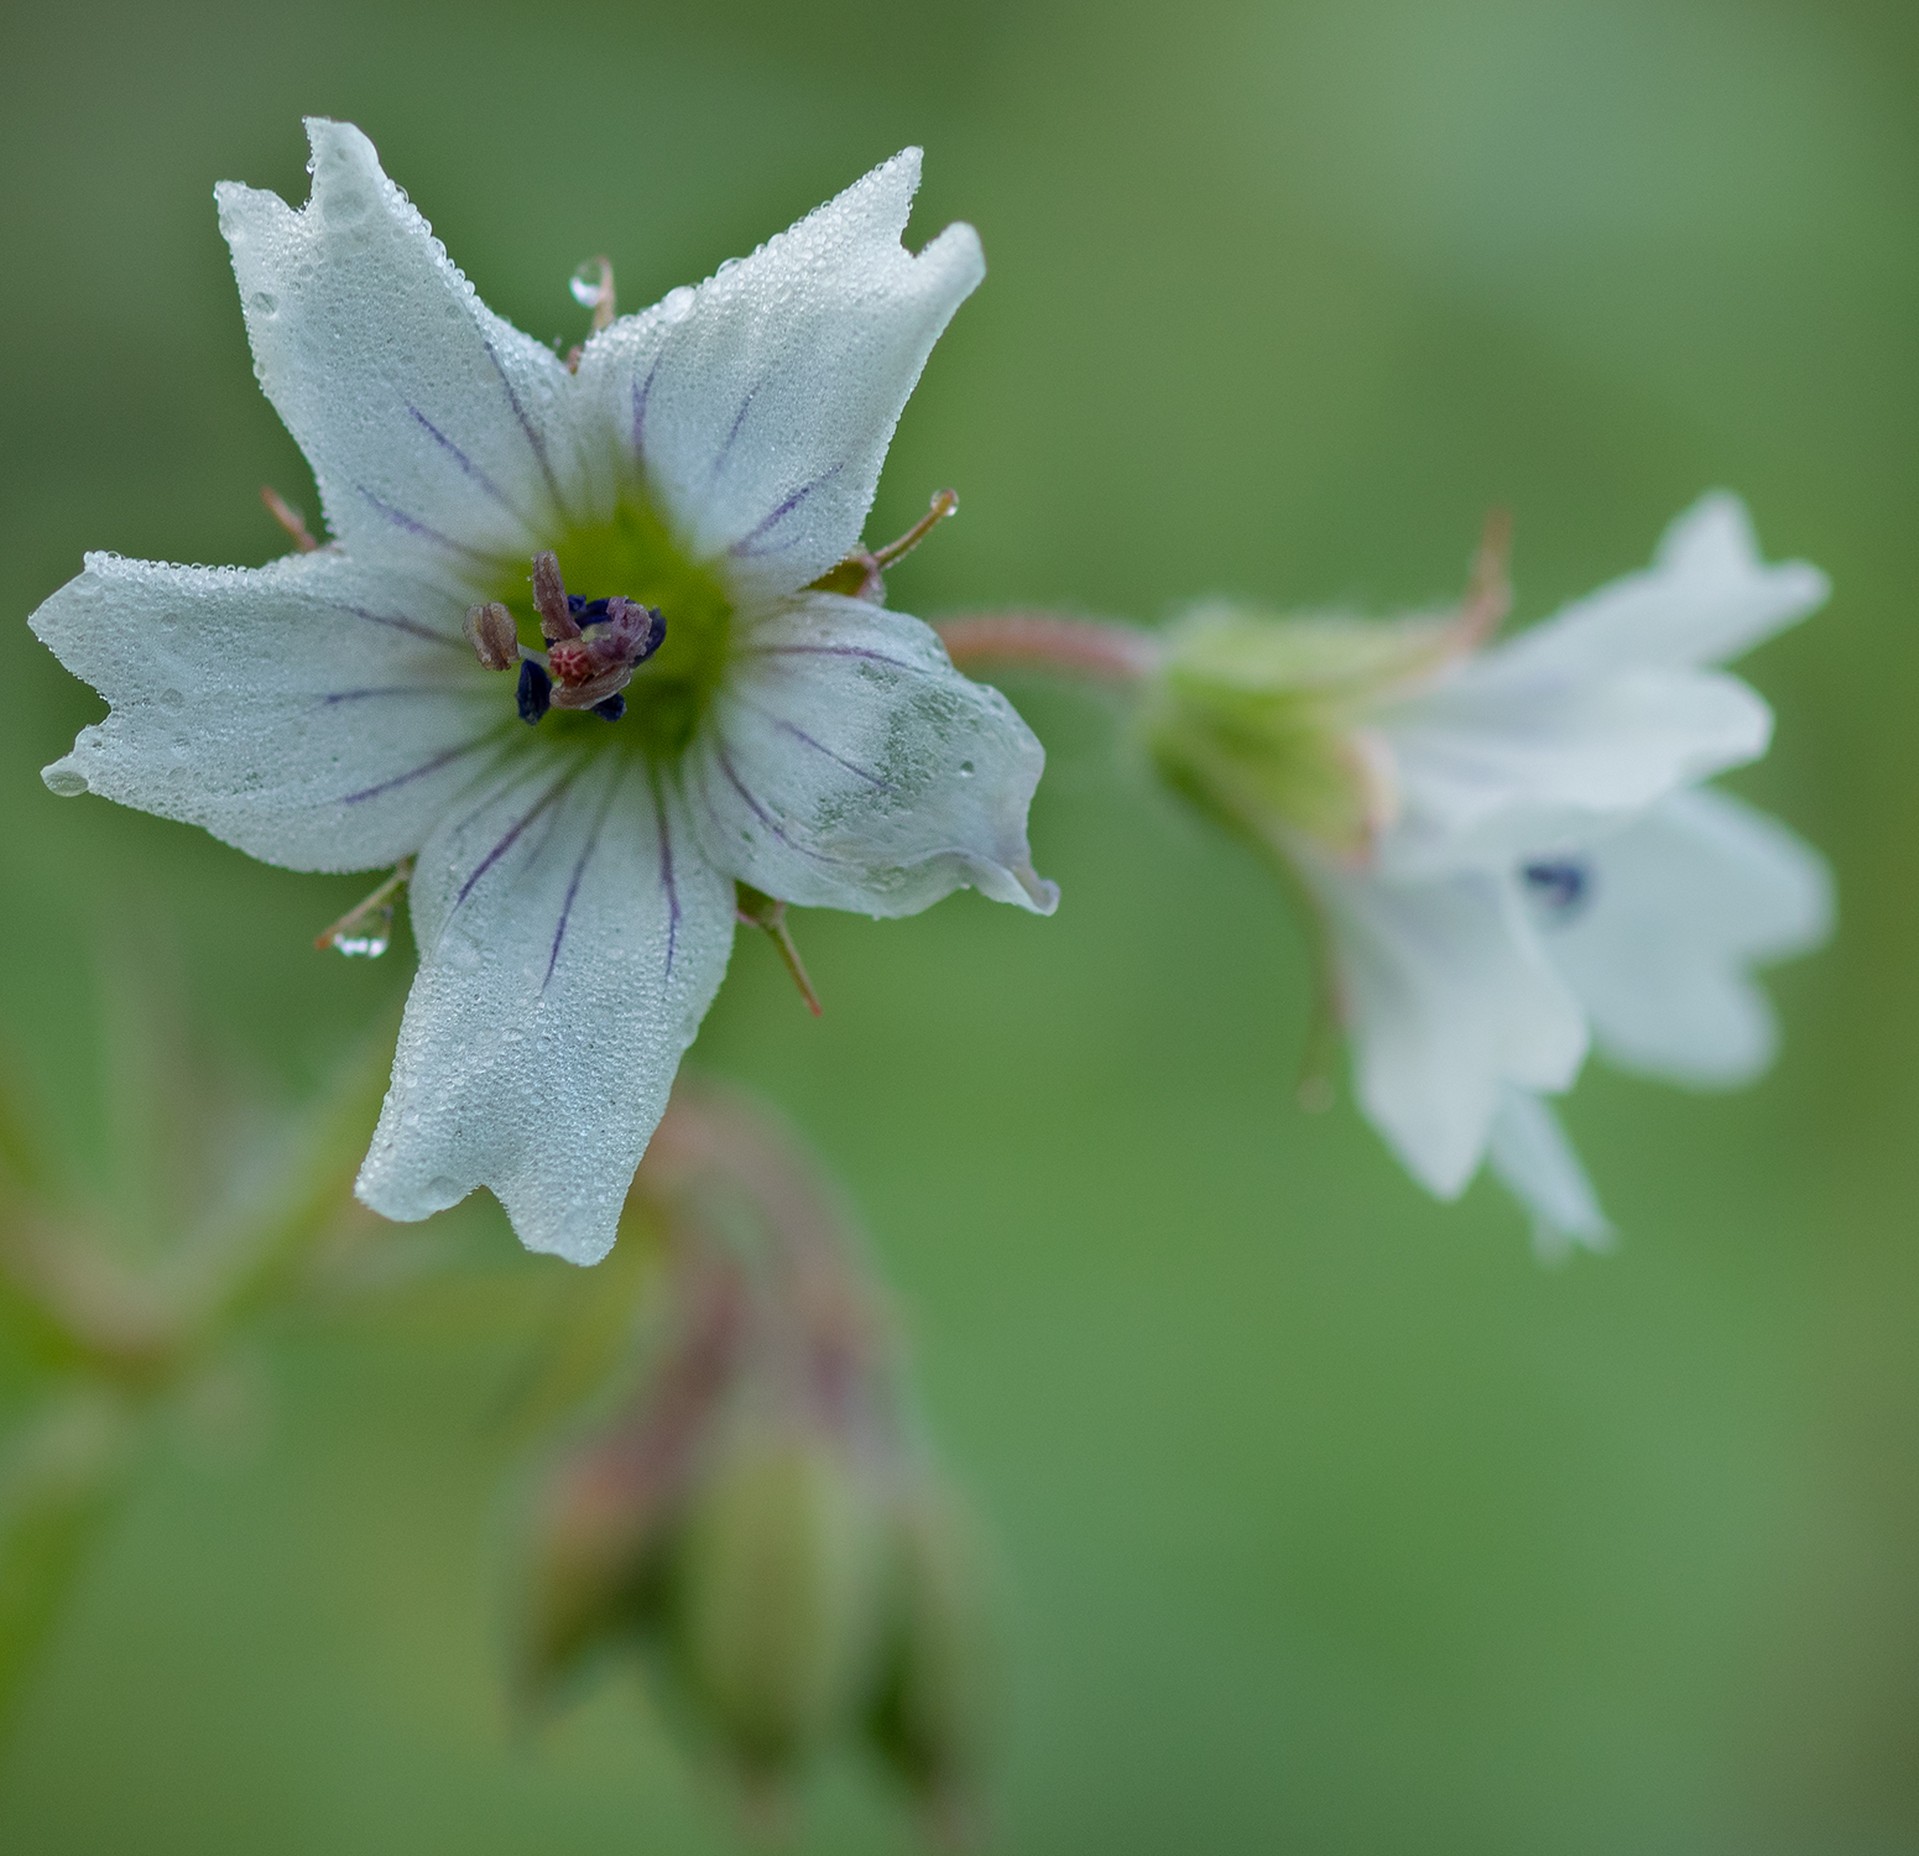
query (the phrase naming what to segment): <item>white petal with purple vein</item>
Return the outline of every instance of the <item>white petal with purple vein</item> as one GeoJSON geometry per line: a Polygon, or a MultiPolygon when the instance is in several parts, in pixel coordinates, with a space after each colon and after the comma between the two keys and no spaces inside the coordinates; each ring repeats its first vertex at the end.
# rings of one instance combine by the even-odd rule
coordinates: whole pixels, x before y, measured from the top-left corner
{"type": "Polygon", "coordinates": [[[610,475],[596,493],[610,503],[611,473],[637,459],[681,541],[697,558],[719,560],[739,597],[778,597],[808,584],[856,547],[895,425],[935,341],[985,271],[977,237],[968,225],[950,226],[915,256],[900,243],[920,173],[920,151],[910,148],[694,291],[677,292],[656,308],[618,322],[587,345],[577,383],[603,427],[600,447],[610,475]]]}
{"type": "Polygon", "coordinates": [[[686,772],[688,798],[713,861],[753,886],[791,902],[893,916],[916,912],[963,885],[1044,914],[1056,907],[1057,890],[1034,874],[1026,832],[1027,812],[1045,762],[1042,746],[1000,693],[955,671],[935,633],[915,619],[856,600],[812,594],[767,614],[747,635],[686,772]]]}
{"type": "Polygon", "coordinates": [[[663,1110],[676,1068],[723,976],[734,928],[733,884],[699,857],[676,807],[643,760],[614,753],[573,757],[533,741],[468,805],[455,809],[423,847],[412,885],[413,922],[422,957],[403,1023],[389,1095],[356,1189],[367,1204],[388,1217],[417,1220],[457,1202],[481,1184],[492,1188],[527,1246],[587,1264],[610,1249],[632,1175],[663,1110]]]}
{"type": "Polygon", "coordinates": [[[303,870],[348,870],[384,866],[417,849],[434,818],[487,764],[512,724],[500,684],[480,669],[460,635],[461,607],[447,592],[390,573],[377,576],[330,551],[293,556],[255,570],[179,567],[98,555],[32,616],[32,627],[68,668],[103,693],[112,711],[44,775],[56,792],[86,791],[205,828],[256,857],[303,870]]]}
{"type": "Polygon", "coordinates": [[[484,305],[405,196],[383,173],[371,142],[351,125],[310,118],[312,198],[297,212],[272,193],[224,182],[216,191],[261,383],[313,468],[330,527],[361,555],[420,560],[467,587],[490,586],[491,566],[547,545],[558,513],[580,501],[581,466],[571,416],[572,381],[556,355],[503,321],[484,305]]]}

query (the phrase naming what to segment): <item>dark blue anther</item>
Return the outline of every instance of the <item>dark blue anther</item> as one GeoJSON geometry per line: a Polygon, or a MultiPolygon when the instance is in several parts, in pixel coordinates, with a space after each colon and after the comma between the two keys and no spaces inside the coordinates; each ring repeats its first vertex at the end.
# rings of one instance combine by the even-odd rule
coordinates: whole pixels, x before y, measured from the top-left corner
{"type": "Polygon", "coordinates": [[[644,661],[659,650],[666,638],[667,623],[661,610],[649,608],[649,629],[645,639],[637,650],[633,660],[636,664],[644,661]]]}
{"type": "Polygon", "coordinates": [[[623,694],[617,693],[592,706],[592,712],[608,722],[616,722],[622,718],[626,711],[626,700],[623,694]]]}
{"type": "Polygon", "coordinates": [[[539,664],[529,658],[522,661],[517,691],[518,712],[522,720],[529,724],[537,724],[549,708],[552,684],[547,671],[539,664]]]}
{"type": "Polygon", "coordinates": [[[1566,916],[1589,900],[1593,876],[1588,865],[1569,860],[1554,860],[1526,864],[1521,873],[1530,890],[1556,915],[1566,916]]]}

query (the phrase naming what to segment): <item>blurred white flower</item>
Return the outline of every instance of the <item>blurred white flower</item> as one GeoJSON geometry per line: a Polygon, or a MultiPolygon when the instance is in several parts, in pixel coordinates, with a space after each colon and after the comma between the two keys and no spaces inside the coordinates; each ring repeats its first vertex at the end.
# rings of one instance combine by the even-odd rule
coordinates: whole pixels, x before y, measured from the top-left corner
{"type": "Polygon", "coordinates": [[[1024,826],[1043,751],[1002,697],[956,673],[932,632],[912,619],[814,585],[856,550],[889,439],[935,339],[984,272],[976,234],[956,224],[914,256],[899,243],[920,172],[917,150],[899,155],[747,259],[593,335],[574,369],[487,310],[354,127],[314,120],[309,205],[228,183],[217,191],[261,383],[313,466],[334,543],[251,571],[179,567],[98,556],[33,616],[37,634],[112,706],[45,775],[56,793],[91,792],[204,827],[257,857],[302,870],[376,869],[412,857],[412,914],[420,955],[387,1100],[357,1190],[386,1216],[419,1219],[489,1185],[530,1247],[587,1262],[606,1252],[631,1177],[729,957],[738,882],[783,901],[899,916],[966,884],[1044,914],[1056,893],[1032,873],[1024,826]]]}
{"type": "Polygon", "coordinates": [[[1674,523],[1654,563],[1493,649],[1478,649],[1488,613],[1484,590],[1463,620],[1279,620],[1201,613],[1172,637],[1148,736],[1176,783],[1295,869],[1323,912],[1333,991],[1351,1035],[1359,1104],[1417,1179],[1442,1198],[1456,1197],[1486,1160],[1531,1209],[1542,1245],[1604,1241],[1609,1227],[1543,1096],[1571,1086],[1592,1040],[1622,1065],[1695,1083],[1746,1080],[1771,1056],[1771,1017],[1748,969],[1814,945],[1829,931],[1829,886],[1819,858],[1778,826],[1697,784],[1766,751],[1771,713],[1749,686],[1714,667],[1817,607],[1826,580],[1806,564],[1764,565],[1739,502],[1715,494],[1674,523]]]}

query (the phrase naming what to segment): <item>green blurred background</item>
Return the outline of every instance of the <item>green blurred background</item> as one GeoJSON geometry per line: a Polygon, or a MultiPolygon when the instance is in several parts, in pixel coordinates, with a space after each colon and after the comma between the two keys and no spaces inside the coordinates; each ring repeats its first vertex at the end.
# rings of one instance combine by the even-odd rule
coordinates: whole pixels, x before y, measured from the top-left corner
{"type": "MultiPolygon", "coordinates": [[[[696,1060],[762,1088],[814,1137],[861,1203],[915,1339],[931,1421],[998,1538],[1015,1628],[999,1838],[1016,1852],[1883,1852],[1919,1850],[1919,1243],[1913,587],[1919,579],[1919,18],[1875,0],[1360,0],[951,4],[267,5],[11,7],[0,36],[0,581],[5,843],[0,968],[5,1038],[84,1156],[97,1146],[88,1077],[116,1033],[101,967],[180,967],[197,1019],[292,1100],[397,1000],[412,962],[324,958],[310,939],[362,886],[264,869],[191,830],[45,792],[34,775],[99,708],[29,637],[23,616],[96,546],[167,559],[257,562],[278,551],[257,486],[312,504],[304,467],[254,385],[209,188],[231,176],[304,198],[302,112],[357,120],[491,304],[540,337],[578,336],[569,271],[604,249],[632,307],[744,250],[908,140],[929,149],[916,240],[960,216],[982,229],[991,276],[939,349],[895,446],[872,532],[892,533],[950,481],[965,513],[891,583],[910,611],[1029,598],[1155,618],[1204,591],[1385,609],[1455,589],[1487,505],[1514,507],[1522,616],[1642,563],[1670,515],[1721,482],[1750,499],[1767,549],[1831,571],[1832,607],[1747,666],[1781,719],[1774,756],[1737,784],[1825,847],[1841,878],[1839,943],[1778,977],[1786,1050],[1762,1087],[1714,1100],[1589,1073],[1568,1115],[1625,1237],[1616,1257],[1542,1270],[1513,1208],[1483,1185],[1452,1209],[1422,1199],[1347,1108],[1311,1121],[1290,1106],[1308,971],[1281,898],[1251,862],[1153,794],[1095,699],[1009,685],[1053,753],[1034,838],[1066,901],[1046,924],[963,897],[900,925],[812,915],[798,924],[828,1015],[809,1021],[762,943],[743,944],[696,1060]]],[[[513,1737],[499,1684],[506,1522],[520,1446],[491,1419],[513,1356],[497,1317],[546,1293],[489,1201],[454,1215],[481,1289],[441,1311],[278,1331],[244,1362],[257,1419],[218,1450],[181,1436],[151,1459],[95,1563],[0,1765],[0,1849],[28,1853],[726,1850],[737,1819],[636,1688],[611,1685],[541,1738],[513,1737]]],[[[849,1757],[806,1796],[795,1846],[839,1855],[910,1847],[906,1819],[849,1757]]]]}

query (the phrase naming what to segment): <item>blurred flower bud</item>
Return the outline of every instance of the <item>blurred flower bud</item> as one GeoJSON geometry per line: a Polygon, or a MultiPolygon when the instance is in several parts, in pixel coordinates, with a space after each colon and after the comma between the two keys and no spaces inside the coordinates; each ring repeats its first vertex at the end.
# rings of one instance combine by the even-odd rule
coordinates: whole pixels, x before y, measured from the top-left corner
{"type": "Polygon", "coordinates": [[[541,1700],[591,1664],[597,1653],[632,1639],[657,1618],[690,1479],[707,1451],[716,1413],[737,1365],[743,1313],[737,1272],[717,1265],[683,1271],[672,1331],[642,1392],[620,1420],[563,1457],[543,1487],[532,1526],[521,1637],[521,1680],[529,1700],[541,1700]]]}
{"type": "Polygon", "coordinates": [[[783,1433],[752,1432],[737,1440],[697,1496],[688,1518],[678,1569],[674,1647],[689,1692],[742,1771],[758,1781],[783,1777],[852,1721],[872,1666],[882,1594],[879,1513],[869,1472],[834,1439],[792,1426],[783,1433]]]}
{"type": "Polygon", "coordinates": [[[935,1826],[951,1841],[961,1841],[974,1813],[992,1736],[998,1678],[992,1595],[972,1517],[947,1487],[924,1474],[912,1478],[898,1494],[889,1517],[892,1590],[869,1726],[880,1755],[924,1804],[935,1826]]]}
{"type": "Polygon", "coordinates": [[[567,1458],[546,1486],[527,1576],[527,1602],[521,1642],[521,1678],[528,1700],[543,1700],[645,1620],[657,1596],[666,1530],[671,1518],[670,1491],[648,1477],[631,1452],[612,1444],[567,1458]]]}
{"type": "Polygon", "coordinates": [[[543,1490],[528,1560],[523,1666],[532,1692],[547,1692],[607,1650],[640,1653],[678,1692],[685,1714],[761,1803],[836,1740],[867,1730],[887,1761],[944,1827],[957,1826],[979,1790],[991,1697],[990,1647],[979,1561],[958,1506],[925,1469],[908,1412],[896,1334],[844,1207],[801,1147],[769,1118],[728,1094],[682,1087],[641,1169],[634,1204],[656,1237],[667,1307],[639,1387],[565,1455],[543,1490]]]}

